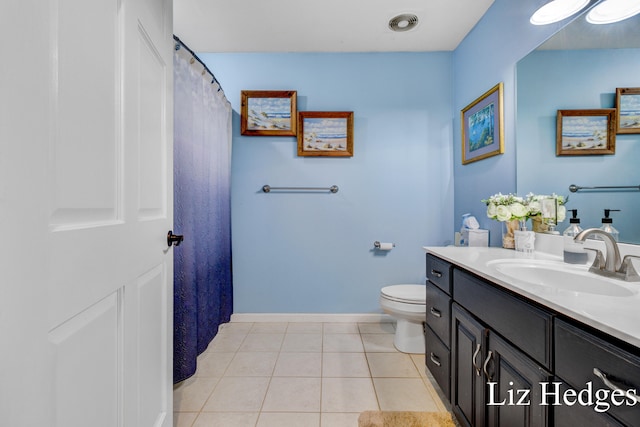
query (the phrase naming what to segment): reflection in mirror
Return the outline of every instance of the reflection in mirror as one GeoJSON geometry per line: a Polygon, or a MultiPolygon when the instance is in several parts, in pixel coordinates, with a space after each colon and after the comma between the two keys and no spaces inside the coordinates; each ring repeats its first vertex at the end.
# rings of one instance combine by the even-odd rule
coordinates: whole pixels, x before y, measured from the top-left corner
{"type": "MultiPolygon", "coordinates": [[[[584,189],[574,193],[568,189],[572,185],[583,187],[614,186],[640,186],[640,134],[617,134],[615,140],[615,155],[600,155],[556,156],[556,110],[615,108],[616,88],[640,87],[640,15],[615,24],[597,25],[586,23],[584,13],[517,64],[517,127],[517,191],[520,196],[531,192],[539,194],[557,194],[570,197],[566,209],[577,209],[581,228],[601,227],[605,209],[620,209],[611,214],[614,227],[620,232],[620,242],[640,244],[640,191],[636,189],[598,190],[584,189]]],[[[556,227],[561,232],[569,226],[567,219],[556,227]]]]}

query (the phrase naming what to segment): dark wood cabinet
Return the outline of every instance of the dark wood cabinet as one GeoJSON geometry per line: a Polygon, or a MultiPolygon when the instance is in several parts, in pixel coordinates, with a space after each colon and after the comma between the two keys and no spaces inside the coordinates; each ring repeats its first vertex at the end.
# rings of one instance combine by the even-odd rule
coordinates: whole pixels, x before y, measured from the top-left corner
{"type": "Polygon", "coordinates": [[[571,427],[575,426],[604,427],[640,427],[640,354],[640,349],[535,302],[449,262],[427,253],[426,358],[426,365],[451,402],[452,410],[460,425],[467,427],[571,427]],[[576,402],[576,396],[581,393],[587,404],[576,402]]]}
{"type": "Polygon", "coordinates": [[[426,258],[427,273],[426,292],[425,362],[427,368],[432,374],[446,397],[450,398],[450,351],[451,345],[450,341],[451,309],[451,274],[452,268],[451,264],[428,254],[426,258]]]}
{"type": "Polygon", "coordinates": [[[485,426],[485,380],[482,370],[486,328],[458,305],[454,303],[452,307],[452,320],[451,383],[451,403],[454,414],[460,423],[464,426],[485,426]]]}
{"type": "Polygon", "coordinates": [[[602,411],[615,418],[625,425],[634,426],[640,426],[640,357],[591,333],[568,322],[558,319],[555,323],[555,373],[561,382],[565,382],[571,387],[591,398],[592,404],[586,406],[592,412],[602,411]],[[623,392],[631,390],[636,396],[632,398],[625,397],[623,392]],[[618,389],[617,397],[613,396],[614,389],[618,389]]]}
{"type": "Polygon", "coordinates": [[[541,384],[552,382],[552,375],[529,357],[508,343],[496,333],[489,331],[487,338],[487,355],[482,369],[487,383],[486,401],[487,407],[487,425],[494,427],[512,427],[516,426],[537,427],[545,427],[549,425],[549,405],[542,405],[542,391],[541,384]]]}
{"type": "Polygon", "coordinates": [[[425,357],[427,370],[429,370],[447,398],[449,398],[450,394],[450,350],[436,335],[429,327],[425,328],[426,338],[426,350],[425,357]]]}

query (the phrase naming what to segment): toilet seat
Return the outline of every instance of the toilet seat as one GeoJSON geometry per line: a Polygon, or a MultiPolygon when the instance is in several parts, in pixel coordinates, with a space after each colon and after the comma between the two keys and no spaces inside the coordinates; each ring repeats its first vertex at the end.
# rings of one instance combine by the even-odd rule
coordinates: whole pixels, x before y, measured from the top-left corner
{"type": "Polygon", "coordinates": [[[407,304],[426,305],[426,289],[424,285],[406,284],[401,285],[394,285],[383,287],[381,290],[381,296],[389,300],[407,304]]]}

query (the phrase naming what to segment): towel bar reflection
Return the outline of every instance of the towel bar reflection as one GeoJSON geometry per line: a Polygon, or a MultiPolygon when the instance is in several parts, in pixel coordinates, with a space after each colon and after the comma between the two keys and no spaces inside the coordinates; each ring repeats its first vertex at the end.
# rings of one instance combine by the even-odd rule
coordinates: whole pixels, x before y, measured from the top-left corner
{"type": "Polygon", "coordinates": [[[596,186],[590,187],[578,186],[573,184],[569,186],[569,190],[574,193],[580,190],[606,190],[627,189],[631,189],[640,190],[640,185],[632,186],[596,186]]]}
{"type": "Polygon", "coordinates": [[[337,193],[339,189],[338,186],[334,185],[330,187],[326,188],[322,187],[272,187],[268,185],[264,185],[261,190],[265,193],[268,193],[272,191],[300,191],[304,192],[311,191],[329,191],[332,193],[337,193]]]}

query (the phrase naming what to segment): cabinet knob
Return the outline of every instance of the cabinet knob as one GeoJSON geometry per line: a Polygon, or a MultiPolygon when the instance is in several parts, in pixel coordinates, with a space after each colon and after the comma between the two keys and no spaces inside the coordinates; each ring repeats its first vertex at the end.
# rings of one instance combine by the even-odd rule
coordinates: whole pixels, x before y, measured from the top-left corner
{"type": "Polygon", "coordinates": [[[483,370],[487,380],[491,381],[492,379],[492,375],[489,374],[487,370],[487,368],[488,364],[491,359],[493,354],[492,351],[489,351],[486,359],[483,365],[483,370]]]}
{"type": "Polygon", "coordinates": [[[430,359],[436,366],[440,367],[441,365],[441,363],[436,355],[432,352],[430,354],[430,359]]]}
{"type": "Polygon", "coordinates": [[[481,344],[477,344],[477,346],[472,359],[472,363],[476,371],[476,374],[478,377],[481,376],[481,369],[476,360],[479,353],[481,349],[481,344]]]}

